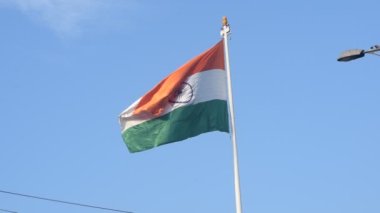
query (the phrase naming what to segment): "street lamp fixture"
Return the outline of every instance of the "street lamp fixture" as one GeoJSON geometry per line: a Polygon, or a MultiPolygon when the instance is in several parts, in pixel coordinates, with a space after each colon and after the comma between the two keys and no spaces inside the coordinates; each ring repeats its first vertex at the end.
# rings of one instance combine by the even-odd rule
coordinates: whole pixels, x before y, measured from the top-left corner
{"type": "Polygon", "coordinates": [[[369,50],[357,49],[353,49],[344,51],[336,61],[345,62],[353,60],[364,57],[366,53],[367,54],[371,54],[375,55],[380,56],[380,55],[376,53],[376,52],[380,51],[380,45],[373,45],[369,50]]]}

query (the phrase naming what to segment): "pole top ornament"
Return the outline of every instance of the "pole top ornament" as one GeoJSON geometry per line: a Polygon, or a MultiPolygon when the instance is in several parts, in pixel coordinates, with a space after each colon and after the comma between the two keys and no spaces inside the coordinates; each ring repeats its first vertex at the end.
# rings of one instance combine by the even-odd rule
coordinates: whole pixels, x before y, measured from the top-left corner
{"type": "Polygon", "coordinates": [[[227,17],[225,16],[223,16],[222,21],[222,28],[220,33],[223,38],[224,36],[225,35],[227,36],[230,32],[230,28],[227,17]]]}
{"type": "Polygon", "coordinates": [[[225,26],[229,26],[228,20],[226,16],[223,16],[222,21],[222,25],[225,26]]]}

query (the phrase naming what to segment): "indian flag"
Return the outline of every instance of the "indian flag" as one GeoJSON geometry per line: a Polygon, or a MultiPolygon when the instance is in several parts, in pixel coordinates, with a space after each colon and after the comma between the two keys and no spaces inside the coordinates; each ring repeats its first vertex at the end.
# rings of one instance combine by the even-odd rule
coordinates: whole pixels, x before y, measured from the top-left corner
{"type": "Polygon", "coordinates": [[[122,130],[122,137],[130,152],[138,152],[153,148],[161,145],[183,140],[206,132],[215,131],[229,132],[227,101],[227,85],[224,58],[224,54],[223,39],[214,46],[186,63],[179,68],[164,79],[146,94],[135,102],[121,113],[120,118],[120,122],[122,130]]]}

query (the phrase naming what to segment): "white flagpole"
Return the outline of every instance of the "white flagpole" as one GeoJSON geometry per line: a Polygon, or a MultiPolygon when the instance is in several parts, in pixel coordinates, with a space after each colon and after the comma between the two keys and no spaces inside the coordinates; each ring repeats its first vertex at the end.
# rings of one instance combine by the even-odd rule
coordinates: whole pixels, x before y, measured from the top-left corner
{"type": "Polygon", "coordinates": [[[238,162],[238,153],[236,139],[235,125],[234,112],[233,98],[232,89],[230,69],[229,59],[228,40],[228,36],[230,32],[230,28],[228,22],[227,17],[223,17],[223,27],[221,31],[221,35],[223,36],[224,42],[225,64],[227,75],[228,98],[228,102],[230,121],[230,129],[231,137],[233,148],[233,154],[234,176],[234,180],[236,209],[236,213],[242,213],[240,186],[238,162]]]}

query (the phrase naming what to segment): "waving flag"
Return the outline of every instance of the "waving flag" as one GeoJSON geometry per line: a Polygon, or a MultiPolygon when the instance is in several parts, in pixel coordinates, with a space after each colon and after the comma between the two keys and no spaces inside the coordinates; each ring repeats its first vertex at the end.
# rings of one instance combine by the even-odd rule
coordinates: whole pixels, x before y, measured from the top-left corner
{"type": "Polygon", "coordinates": [[[122,137],[130,152],[138,152],[153,148],[161,145],[186,139],[206,132],[215,131],[229,132],[227,101],[227,89],[223,42],[223,39],[214,46],[186,63],[164,79],[146,94],[121,113],[120,118],[120,122],[122,130],[122,137]]]}

